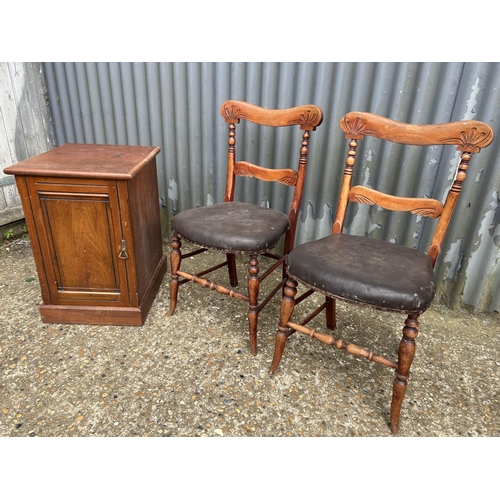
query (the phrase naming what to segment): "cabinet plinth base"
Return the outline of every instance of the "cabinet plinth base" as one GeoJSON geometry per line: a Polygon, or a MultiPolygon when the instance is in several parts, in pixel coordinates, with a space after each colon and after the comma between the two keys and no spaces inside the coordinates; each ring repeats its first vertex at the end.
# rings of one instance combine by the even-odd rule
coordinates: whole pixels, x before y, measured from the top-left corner
{"type": "Polygon", "coordinates": [[[43,323],[82,324],[109,325],[139,326],[143,325],[142,312],[140,308],[127,307],[77,306],[43,305],[40,308],[41,319],[43,323]]]}
{"type": "Polygon", "coordinates": [[[167,261],[164,255],[161,260],[139,307],[119,307],[97,306],[53,305],[48,304],[40,306],[40,312],[42,323],[75,324],[113,325],[124,326],[142,326],[150,309],[167,268],[167,261]]]}

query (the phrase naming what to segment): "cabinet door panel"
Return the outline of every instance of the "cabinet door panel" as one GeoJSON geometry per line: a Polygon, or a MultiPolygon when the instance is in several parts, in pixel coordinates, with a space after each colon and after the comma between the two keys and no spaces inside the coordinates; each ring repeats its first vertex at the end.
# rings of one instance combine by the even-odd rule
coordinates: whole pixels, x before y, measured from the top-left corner
{"type": "Polygon", "coordinates": [[[35,190],[45,235],[46,255],[50,255],[50,263],[47,267],[48,274],[53,277],[49,281],[53,304],[74,304],[109,303],[109,305],[124,305],[128,303],[128,293],[125,264],[118,256],[122,238],[118,207],[116,199],[116,190],[111,186],[100,186],[95,189],[88,185],[80,186],[74,184],[34,182],[32,186],[35,190]]]}

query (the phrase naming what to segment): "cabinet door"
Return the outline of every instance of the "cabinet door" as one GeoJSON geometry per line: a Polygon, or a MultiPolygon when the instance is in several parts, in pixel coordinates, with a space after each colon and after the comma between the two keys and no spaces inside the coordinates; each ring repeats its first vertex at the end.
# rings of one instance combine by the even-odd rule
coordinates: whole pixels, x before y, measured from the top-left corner
{"type": "Polygon", "coordinates": [[[34,177],[27,180],[43,260],[52,304],[129,306],[129,293],[127,279],[126,259],[127,243],[123,236],[116,186],[116,181],[109,180],[52,178],[34,177]]]}

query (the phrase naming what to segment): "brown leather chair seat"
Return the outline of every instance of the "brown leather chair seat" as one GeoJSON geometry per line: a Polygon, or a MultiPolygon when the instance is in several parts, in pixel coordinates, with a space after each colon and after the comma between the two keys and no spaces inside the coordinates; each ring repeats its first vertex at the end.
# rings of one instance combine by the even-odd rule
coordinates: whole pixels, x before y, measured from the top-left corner
{"type": "Polygon", "coordinates": [[[171,227],[175,233],[181,234],[183,238],[206,248],[221,250],[233,253],[263,253],[275,246],[281,237],[290,228],[290,221],[285,214],[276,210],[242,202],[225,202],[187,210],[176,215],[171,221],[171,227]]]}
{"type": "Polygon", "coordinates": [[[398,244],[366,237],[343,234],[333,234],[319,240],[303,244],[295,248],[287,258],[289,275],[298,280],[326,293],[342,299],[359,302],[385,309],[408,313],[427,309],[435,296],[435,286],[432,260],[428,255],[416,249],[408,248],[398,244]]]}

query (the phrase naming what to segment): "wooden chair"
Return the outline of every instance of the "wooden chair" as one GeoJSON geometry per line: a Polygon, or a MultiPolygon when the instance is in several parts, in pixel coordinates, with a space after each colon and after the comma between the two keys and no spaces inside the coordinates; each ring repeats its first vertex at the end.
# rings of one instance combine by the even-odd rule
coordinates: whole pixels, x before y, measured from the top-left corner
{"type": "Polygon", "coordinates": [[[291,251],[287,259],[288,280],[285,285],[273,359],[270,372],[274,373],[279,365],[287,339],[293,332],[298,331],[357,356],[363,357],[394,369],[395,376],[390,414],[390,426],[393,433],[398,433],[402,402],[406,391],[410,368],[415,352],[419,316],[430,306],[435,294],[434,268],[451,216],[464,182],[470,158],[492,142],[494,135],[490,126],[478,121],[465,121],[432,125],[414,125],[402,123],[365,112],[350,112],[341,119],[340,126],[349,142],[349,146],[337,209],[331,235],[313,242],[302,244],[291,251]],[[456,145],[461,154],[457,173],[444,203],[434,199],[397,197],[362,186],[351,186],[358,142],[366,135],[401,144],[422,146],[439,145],[456,145]],[[336,324],[335,307],[336,299],[385,311],[392,311],[407,315],[396,362],[328,334],[304,326],[324,309],[327,327],[334,330],[336,324]],[[427,253],[398,244],[364,236],[342,234],[348,201],[378,206],[388,210],[408,211],[419,216],[439,218],[427,253]],[[300,323],[290,321],[295,305],[315,291],[325,295],[325,301],[300,323]],[[296,300],[298,281],[308,290],[296,300]]]}
{"type": "Polygon", "coordinates": [[[187,210],[174,216],[171,221],[172,234],[171,249],[170,316],[175,312],[179,285],[191,281],[211,290],[248,302],[250,349],[255,356],[257,349],[257,325],[259,312],[277,292],[283,288],[285,278],[263,301],[259,302],[259,284],[275,270],[282,269],[282,276],[285,276],[284,267],[285,257],[293,247],[306,172],[310,132],[322,123],[323,115],[321,109],[313,105],[305,105],[288,109],[278,110],[267,109],[244,102],[230,100],[222,104],[220,112],[229,128],[227,178],[224,202],[187,210]],[[270,169],[244,161],[236,161],[236,126],[242,119],[264,126],[272,127],[299,126],[303,132],[301,142],[297,147],[300,152],[297,171],[288,168],[270,169]],[[235,176],[252,177],[266,181],[275,181],[293,188],[294,192],[288,216],[277,210],[234,200],[235,176]],[[224,266],[228,266],[230,286],[237,287],[238,281],[234,254],[249,255],[248,295],[201,277],[224,266]],[[213,249],[227,253],[225,261],[217,265],[194,274],[179,270],[181,261],[209,249],[213,249]],[[269,257],[277,261],[267,271],[259,275],[259,256],[269,257]],[[181,237],[201,248],[181,256],[181,237]],[[280,256],[269,252],[285,233],[284,255],[280,256]]]}

